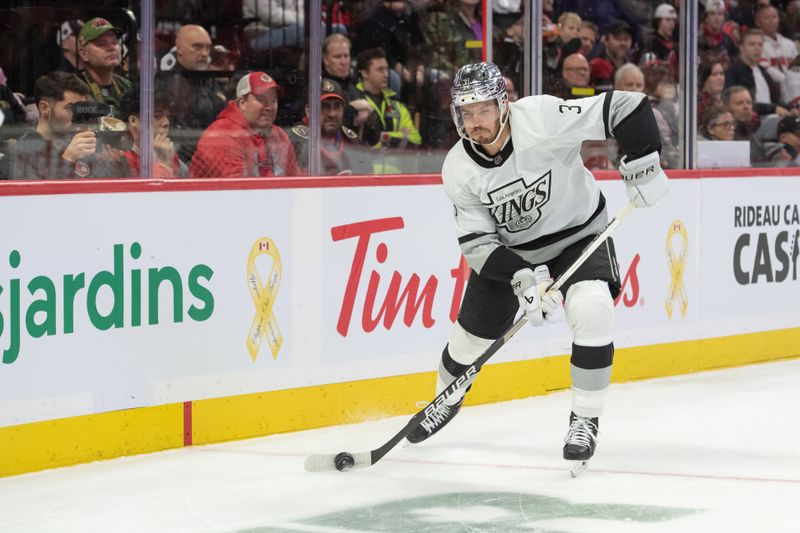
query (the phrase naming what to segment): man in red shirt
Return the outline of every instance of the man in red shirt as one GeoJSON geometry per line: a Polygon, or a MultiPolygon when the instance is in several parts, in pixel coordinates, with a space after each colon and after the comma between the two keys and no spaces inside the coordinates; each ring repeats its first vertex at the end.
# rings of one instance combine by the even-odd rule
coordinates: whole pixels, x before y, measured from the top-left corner
{"type": "Polygon", "coordinates": [[[236,100],[231,101],[201,136],[190,166],[190,176],[198,178],[213,177],[252,177],[289,176],[299,175],[295,151],[286,133],[274,124],[278,108],[278,98],[284,96],[284,90],[265,72],[253,72],[243,77],[237,85],[236,100]]]}

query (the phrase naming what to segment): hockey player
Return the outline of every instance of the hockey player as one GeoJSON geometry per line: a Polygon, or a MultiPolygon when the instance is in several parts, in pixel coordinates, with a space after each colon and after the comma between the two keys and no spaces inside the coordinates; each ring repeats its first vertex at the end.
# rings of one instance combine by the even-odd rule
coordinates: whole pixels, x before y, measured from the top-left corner
{"type": "MultiPolygon", "coordinates": [[[[581,141],[616,138],[623,158],[619,170],[626,185],[628,196],[637,207],[652,206],[668,192],[667,178],[659,165],[660,138],[657,125],[646,95],[618,90],[579,100],[566,101],[550,96],[531,96],[509,104],[504,80],[498,68],[489,62],[464,65],[455,76],[451,91],[451,113],[461,139],[450,151],[441,170],[445,189],[455,208],[454,217],[461,251],[472,269],[458,317],[442,355],[438,371],[437,395],[470,366],[512,323],[520,307],[534,326],[542,326],[563,309],[574,336],[571,355],[572,407],[562,457],[584,466],[595,450],[599,420],[610,379],[613,355],[612,328],[613,301],[620,291],[620,281],[612,239],[596,250],[559,291],[547,290],[552,281],[569,267],[589,242],[607,226],[606,201],[580,157],[581,141]]],[[[420,443],[445,426],[459,411],[470,380],[408,435],[409,442],[420,443]]]]}

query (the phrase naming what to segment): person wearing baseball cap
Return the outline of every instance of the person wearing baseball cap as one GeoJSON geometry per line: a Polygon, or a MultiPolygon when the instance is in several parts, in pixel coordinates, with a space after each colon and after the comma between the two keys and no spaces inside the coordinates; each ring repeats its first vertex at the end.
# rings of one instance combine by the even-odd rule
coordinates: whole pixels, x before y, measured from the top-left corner
{"type": "Polygon", "coordinates": [[[90,88],[95,101],[108,104],[112,107],[112,114],[120,119],[119,110],[121,96],[132,86],[130,80],[116,73],[122,62],[122,56],[120,38],[122,31],[106,19],[97,17],[88,21],[82,26],[78,35],[78,53],[84,68],[82,75],[84,80],[90,88]]]}
{"type": "Polygon", "coordinates": [[[738,46],[731,34],[725,29],[726,23],[726,9],[724,0],[707,0],[703,3],[704,8],[698,38],[698,53],[712,53],[719,56],[725,68],[738,56],[738,46]]]}
{"type": "MultiPolygon", "coordinates": [[[[320,92],[320,139],[321,175],[337,175],[368,172],[370,168],[369,159],[369,151],[353,130],[343,125],[346,100],[344,91],[340,83],[332,79],[322,78],[320,92]]],[[[302,121],[287,129],[287,133],[295,149],[299,165],[308,170],[308,148],[310,107],[305,105],[305,116],[302,121]]]]}
{"type": "Polygon", "coordinates": [[[598,93],[613,89],[615,71],[624,64],[630,61],[630,54],[632,47],[632,42],[633,31],[626,21],[613,18],[605,27],[601,42],[603,46],[603,54],[590,60],[591,78],[598,93]]]}
{"type": "Polygon", "coordinates": [[[278,100],[286,93],[266,72],[252,72],[242,77],[237,85],[235,97],[201,136],[190,165],[190,177],[209,178],[292,176],[300,174],[295,151],[286,133],[274,124],[278,109],[278,100]]]}
{"type": "Polygon", "coordinates": [[[656,59],[662,62],[669,62],[671,58],[676,52],[675,30],[677,23],[677,10],[670,4],[665,3],[658,5],[653,16],[653,24],[654,34],[647,51],[653,53],[656,59]]]}
{"type": "Polygon", "coordinates": [[[800,154],[800,117],[793,115],[786,115],[778,123],[777,127],[778,141],[783,144],[783,148],[788,154],[793,162],[798,162],[798,154],[800,154]]]}

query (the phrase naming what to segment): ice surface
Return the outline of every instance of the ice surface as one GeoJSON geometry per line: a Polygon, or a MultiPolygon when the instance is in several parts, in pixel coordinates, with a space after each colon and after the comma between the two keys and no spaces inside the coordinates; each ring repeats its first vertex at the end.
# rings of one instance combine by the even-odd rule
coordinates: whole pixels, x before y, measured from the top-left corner
{"type": "Polygon", "coordinates": [[[598,450],[587,471],[572,480],[560,452],[568,421],[569,399],[566,392],[505,403],[465,408],[446,429],[421,445],[399,445],[374,467],[342,473],[307,473],[302,466],[309,453],[364,452],[382,444],[406,423],[407,417],[150,454],[0,479],[0,528],[1,532],[348,532],[717,532],[800,532],[796,515],[800,494],[800,359],[662,379],[612,385],[601,422],[598,450]]]}

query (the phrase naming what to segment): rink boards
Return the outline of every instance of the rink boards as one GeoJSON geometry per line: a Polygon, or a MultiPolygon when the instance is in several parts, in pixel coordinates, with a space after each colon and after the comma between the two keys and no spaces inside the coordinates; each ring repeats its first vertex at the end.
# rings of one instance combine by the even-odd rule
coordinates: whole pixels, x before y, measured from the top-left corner
{"type": "MultiPolygon", "coordinates": [[[[414,403],[432,398],[435,369],[460,301],[466,271],[453,234],[450,205],[436,176],[165,182],[156,180],[62,183],[9,183],[0,188],[0,219],[6,229],[0,253],[0,475],[6,475],[130,454],[364,420],[417,411],[414,403]]],[[[800,284],[798,280],[800,177],[787,171],[746,170],[671,173],[671,193],[659,207],[633,212],[614,236],[624,287],[617,304],[615,382],[800,356],[800,284]]],[[[568,387],[570,335],[564,322],[538,329],[526,328],[484,368],[467,403],[487,403],[540,394],[568,387]]],[[[610,173],[598,176],[612,215],[627,201],[623,184],[610,173]]]]}

